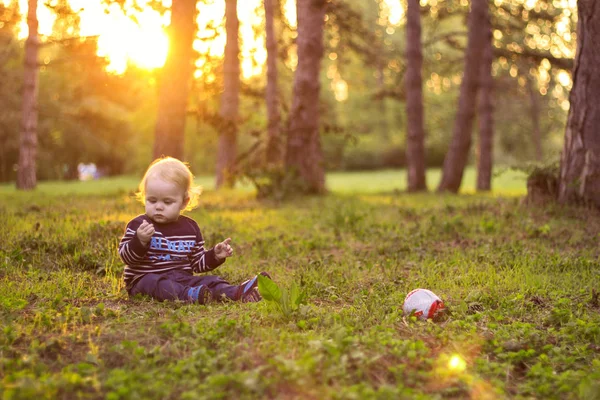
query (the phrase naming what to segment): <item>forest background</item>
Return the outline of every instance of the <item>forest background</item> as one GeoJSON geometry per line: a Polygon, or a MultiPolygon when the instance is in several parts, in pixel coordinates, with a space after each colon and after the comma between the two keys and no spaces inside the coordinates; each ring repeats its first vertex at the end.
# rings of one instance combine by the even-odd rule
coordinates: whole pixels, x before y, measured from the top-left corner
{"type": "Polygon", "coordinates": [[[599,214],[600,200],[599,114],[600,60],[598,51],[600,11],[594,0],[350,1],[333,0],[261,1],[142,1],[124,0],[0,0],[0,177],[10,183],[0,184],[0,315],[0,393],[6,398],[482,398],[598,399],[600,376],[599,214]],[[236,254],[218,273],[229,282],[240,282],[264,269],[274,278],[270,286],[258,287],[265,300],[255,304],[215,303],[204,306],[128,297],[122,277],[124,267],[116,250],[126,222],[141,210],[131,193],[144,167],[169,145],[191,164],[200,184],[219,176],[222,139],[235,139],[240,176],[251,177],[254,156],[266,175],[270,167],[259,163],[271,134],[273,110],[281,111],[280,133],[287,146],[284,167],[299,168],[314,192],[322,193],[323,169],[327,169],[328,196],[304,196],[292,184],[288,201],[264,201],[247,190],[207,190],[190,216],[201,223],[208,245],[232,236],[236,254]],[[496,170],[532,161],[554,173],[561,147],[560,177],[542,175],[538,186],[571,206],[512,198],[498,179],[493,193],[453,196],[462,182],[481,172],[482,160],[493,162],[496,170]],[[441,319],[420,321],[401,310],[406,294],[419,287],[432,289],[447,305],[441,319]],[[37,180],[76,179],[79,162],[96,163],[103,175],[127,175],[85,182],[52,181],[35,186],[37,180]],[[268,34],[268,4],[274,6],[278,83],[273,92],[268,34]],[[409,191],[424,191],[421,171],[431,186],[443,166],[439,193],[398,193],[398,180],[407,175],[409,191]],[[167,52],[167,33],[191,33],[190,42],[173,39],[167,52]],[[189,97],[180,79],[192,64],[189,97]],[[40,37],[26,34],[30,27],[39,28],[40,37]],[[474,72],[478,57],[484,74],[474,72]],[[485,146],[480,138],[493,139],[493,146],[485,146]],[[179,29],[164,28],[173,20],[179,29]],[[38,13],[22,12],[39,6],[38,13]]]}
{"type": "MultiPolygon", "coordinates": [[[[67,0],[49,0],[38,7],[49,16],[39,20],[50,28],[40,29],[39,104],[37,175],[40,180],[77,178],[77,164],[94,162],[105,175],[140,174],[151,160],[158,103],[158,76],[165,54],[164,37],[154,31],[120,29],[115,23],[110,40],[106,34],[87,34],[83,14],[94,2],[81,6],[67,0]],[[134,32],[147,40],[138,43],[140,58],[122,57],[125,43],[130,43],[134,32]]],[[[320,129],[326,170],[368,170],[405,167],[407,120],[403,77],[406,70],[405,4],[396,1],[364,0],[351,2],[331,1],[324,28],[324,56],[321,70],[320,129]]],[[[535,161],[549,164],[558,160],[563,141],[571,86],[570,69],[575,51],[576,1],[548,1],[496,0],[490,3],[494,53],[491,73],[494,79],[494,162],[496,167],[535,161]]],[[[425,158],[427,167],[441,167],[450,142],[464,65],[469,1],[421,1],[423,65],[423,100],[425,128],[425,158]]],[[[196,174],[213,174],[215,170],[220,125],[218,115],[224,88],[223,59],[225,40],[225,1],[198,1],[198,31],[194,46],[196,67],[187,107],[184,156],[196,174]]],[[[24,2],[1,0],[0,5],[0,120],[0,181],[15,181],[18,160],[25,29],[22,11],[24,2]]],[[[241,80],[237,153],[242,155],[266,137],[267,117],[265,101],[266,63],[263,1],[239,1],[241,80]]],[[[295,53],[295,2],[279,2],[275,20],[278,46],[279,95],[283,122],[289,113],[297,57],[295,53]]],[[[151,11],[156,14],[154,25],[169,25],[168,4],[156,1],[97,2],[98,18],[120,14],[144,27],[142,16],[151,11]]],[[[478,158],[476,136],[470,159],[471,164],[478,158]]]]}

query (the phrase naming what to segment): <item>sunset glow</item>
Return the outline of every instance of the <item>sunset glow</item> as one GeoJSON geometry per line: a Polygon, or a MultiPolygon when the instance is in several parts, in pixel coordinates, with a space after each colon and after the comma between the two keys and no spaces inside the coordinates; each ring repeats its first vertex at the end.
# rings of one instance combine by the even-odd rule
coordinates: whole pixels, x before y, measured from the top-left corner
{"type": "MultiPolygon", "coordinates": [[[[139,67],[150,69],[161,67],[164,63],[168,48],[168,39],[163,29],[169,22],[170,15],[162,15],[148,7],[142,7],[143,11],[133,13],[137,22],[125,15],[119,6],[115,4],[106,9],[101,0],[70,0],[71,7],[80,16],[80,36],[98,36],[98,55],[105,57],[109,60],[108,70],[119,74],[124,72],[128,64],[133,64],[139,67]]],[[[51,36],[55,16],[51,10],[41,4],[38,6],[39,32],[41,36],[51,36]]],[[[19,5],[21,12],[24,16],[19,28],[18,37],[23,38],[28,35],[28,29],[25,17],[27,12],[27,0],[19,0],[19,5]]],[[[145,6],[149,0],[137,0],[140,5],[145,6]]],[[[10,0],[2,0],[6,5],[10,0]]]]}
{"type": "MultiPolygon", "coordinates": [[[[130,11],[135,20],[123,12],[119,6],[115,4],[106,9],[101,0],[69,0],[73,10],[79,12],[80,20],[80,35],[85,36],[98,36],[98,55],[105,57],[109,60],[108,70],[119,74],[124,72],[128,65],[132,64],[142,68],[153,69],[163,66],[168,52],[168,39],[165,30],[170,21],[170,12],[162,15],[148,6],[149,0],[137,0],[142,7],[142,12],[130,11]]],[[[266,57],[266,50],[264,44],[264,33],[260,29],[256,35],[254,27],[263,23],[264,13],[261,0],[246,0],[238,2],[238,12],[240,23],[240,47],[243,78],[249,77],[262,72],[266,57]]],[[[224,34],[224,2],[213,1],[201,6],[197,19],[199,30],[197,39],[194,43],[194,48],[200,53],[218,57],[223,55],[226,38],[224,34]],[[213,37],[214,33],[208,26],[216,27],[219,34],[215,39],[203,40],[207,37],[213,37]]],[[[50,36],[55,18],[51,10],[41,4],[38,8],[39,32],[42,36],[50,36]]],[[[19,5],[23,19],[19,27],[18,35],[21,39],[27,37],[28,31],[25,17],[27,12],[27,0],[19,0],[19,5]]],[[[285,15],[295,17],[295,8],[285,15]]],[[[170,0],[162,0],[165,6],[170,6],[170,0]]],[[[0,0],[5,4],[9,4],[11,0],[0,0]]],[[[292,1],[288,0],[289,5],[295,6],[292,1]]]]}
{"type": "MultiPolygon", "coordinates": [[[[123,73],[129,64],[146,69],[159,68],[163,66],[168,52],[168,39],[165,30],[170,21],[170,12],[162,15],[148,6],[149,0],[136,0],[143,11],[127,10],[131,15],[126,15],[118,5],[114,4],[106,9],[101,0],[70,0],[71,8],[78,13],[80,18],[80,35],[85,36],[98,36],[98,55],[104,57],[109,61],[108,70],[118,74],[123,73]]],[[[243,79],[262,73],[267,56],[264,41],[264,29],[254,29],[264,23],[263,0],[246,0],[238,2],[238,13],[240,24],[240,57],[243,79]]],[[[224,31],[224,16],[225,6],[223,1],[212,1],[202,5],[199,11],[197,21],[199,29],[198,36],[194,43],[194,49],[200,53],[218,57],[223,55],[226,38],[224,31]],[[218,34],[214,39],[214,32],[210,26],[217,28],[218,34]]],[[[52,11],[41,3],[38,7],[39,31],[40,35],[47,37],[51,35],[55,17],[52,11]]],[[[397,26],[404,15],[404,11],[400,4],[392,0],[387,0],[383,3],[383,14],[390,24],[397,26]]],[[[285,17],[289,26],[296,27],[296,9],[294,0],[285,0],[285,17]]],[[[26,20],[27,8],[27,0],[18,0],[23,19],[19,27],[18,35],[22,40],[28,33],[26,20]]],[[[196,77],[200,77],[203,60],[198,60],[196,77]]],[[[165,6],[170,6],[171,0],[162,0],[165,6]]],[[[5,4],[9,4],[12,0],[0,0],[5,4]]]]}
{"type": "Polygon", "coordinates": [[[89,29],[94,25],[95,34],[99,34],[98,45],[98,55],[105,57],[110,61],[108,68],[117,73],[123,73],[130,63],[142,68],[150,69],[162,67],[167,56],[169,41],[164,29],[168,22],[169,15],[163,16],[149,8],[145,8],[143,12],[136,14],[137,23],[122,13],[117,5],[111,7],[110,14],[104,14],[106,21],[99,24],[99,18],[91,19],[89,23],[85,24],[82,17],[82,32],[85,26],[89,29]]]}

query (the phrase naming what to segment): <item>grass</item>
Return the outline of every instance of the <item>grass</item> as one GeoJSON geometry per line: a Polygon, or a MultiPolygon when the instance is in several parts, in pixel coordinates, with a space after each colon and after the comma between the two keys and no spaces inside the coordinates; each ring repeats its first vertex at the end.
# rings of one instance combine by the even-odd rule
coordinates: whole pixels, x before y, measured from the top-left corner
{"type": "MultiPolygon", "coordinates": [[[[381,193],[406,190],[406,170],[384,170],[382,171],[356,172],[334,172],[327,174],[326,183],[329,190],[336,193],[381,193]]],[[[130,176],[120,176],[85,182],[71,181],[67,182],[55,181],[44,181],[39,183],[35,193],[39,194],[52,195],[58,194],[87,195],[108,195],[131,192],[135,190],[139,181],[140,177],[130,176]]],[[[526,191],[525,173],[511,170],[508,171],[498,171],[493,180],[493,189],[505,196],[523,195],[526,191]]],[[[465,171],[461,193],[466,194],[475,193],[476,170],[468,167],[465,171]]],[[[436,188],[441,178],[441,171],[437,169],[428,169],[427,174],[428,187],[432,190],[436,188]]],[[[202,175],[196,177],[196,184],[200,185],[207,190],[215,190],[215,180],[213,176],[202,175]]],[[[0,195],[17,193],[14,183],[12,184],[0,184],[0,195]]],[[[253,188],[250,184],[243,182],[237,185],[236,190],[243,192],[252,192],[253,188]]]]}
{"type": "Polygon", "coordinates": [[[280,204],[256,201],[248,189],[216,192],[207,187],[199,208],[190,214],[199,222],[209,245],[230,235],[234,240],[235,256],[214,272],[235,283],[263,270],[270,272],[279,288],[293,298],[294,286],[307,297],[301,304],[283,309],[274,300],[253,304],[224,303],[202,306],[127,297],[121,281],[122,266],[115,249],[126,222],[143,209],[130,198],[136,180],[125,178],[79,183],[43,183],[35,193],[18,193],[8,186],[0,187],[0,293],[0,391],[3,399],[60,398],[120,399],[263,398],[302,399],[404,398],[409,399],[478,398],[600,399],[600,323],[598,247],[600,216],[596,211],[552,205],[533,207],[524,205],[514,189],[493,195],[411,195],[386,189],[385,183],[402,175],[391,171],[378,174],[335,174],[327,178],[333,193],[280,204]],[[444,300],[449,311],[441,320],[424,322],[402,315],[402,303],[408,291],[418,287],[430,288],[444,300]]]}

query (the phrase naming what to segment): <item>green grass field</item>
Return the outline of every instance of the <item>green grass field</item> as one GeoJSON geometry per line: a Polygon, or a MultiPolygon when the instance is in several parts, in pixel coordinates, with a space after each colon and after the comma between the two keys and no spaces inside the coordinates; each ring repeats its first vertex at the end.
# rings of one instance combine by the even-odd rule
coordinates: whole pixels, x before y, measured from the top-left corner
{"type": "MultiPolygon", "coordinates": [[[[199,208],[188,214],[198,221],[209,246],[230,235],[236,254],[214,272],[235,283],[263,270],[269,272],[289,303],[266,300],[255,304],[215,303],[204,306],[127,297],[121,278],[123,265],[115,251],[126,222],[144,209],[131,198],[137,179],[120,178],[74,183],[41,183],[34,193],[19,193],[10,185],[0,186],[0,392],[3,399],[447,399],[600,399],[600,277],[599,258],[600,218],[598,211],[549,205],[527,206],[520,197],[526,192],[524,178],[508,173],[494,180],[494,194],[474,194],[467,184],[463,195],[409,194],[402,192],[405,179],[400,171],[328,175],[330,194],[280,203],[256,201],[249,186],[215,193],[210,176],[197,179],[206,189],[199,208]],[[435,322],[402,315],[402,302],[409,291],[418,287],[430,288],[446,302],[448,312],[435,322]]],[[[440,174],[430,173],[430,188],[440,174]]],[[[475,180],[470,170],[464,184],[475,180]]]]}
{"type": "MultiPolygon", "coordinates": [[[[329,173],[326,178],[326,184],[329,190],[336,193],[388,193],[405,190],[407,178],[405,170],[386,170],[382,171],[362,172],[339,172],[329,173]]],[[[125,176],[125,177],[106,178],[94,181],[78,182],[79,181],[65,182],[56,181],[39,183],[36,193],[42,193],[46,195],[78,194],[85,195],[91,194],[104,195],[111,195],[115,193],[129,192],[135,190],[139,181],[140,177],[125,176]]],[[[506,196],[522,195],[526,193],[525,174],[516,170],[498,171],[492,181],[493,192],[506,196]]],[[[475,193],[476,171],[472,168],[466,168],[461,193],[475,193]]],[[[427,179],[429,190],[434,191],[441,179],[441,171],[437,169],[430,169],[427,173],[427,179]]],[[[195,182],[207,190],[214,190],[215,186],[214,176],[197,176],[195,182]]],[[[15,184],[0,184],[0,195],[16,193],[15,184]]],[[[236,190],[244,192],[252,192],[253,188],[250,184],[242,182],[237,185],[236,190]]]]}

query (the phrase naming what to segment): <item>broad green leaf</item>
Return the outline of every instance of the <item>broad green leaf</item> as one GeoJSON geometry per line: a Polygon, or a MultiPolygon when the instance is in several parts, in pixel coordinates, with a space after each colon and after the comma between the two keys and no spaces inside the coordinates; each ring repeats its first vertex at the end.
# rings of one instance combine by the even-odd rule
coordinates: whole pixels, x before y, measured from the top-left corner
{"type": "Polygon", "coordinates": [[[270,279],[264,276],[260,275],[258,277],[258,288],[259,292],[264,299],[268,301],[272,301],[279,302],[282,294],[280,288],[270,279]]]}

